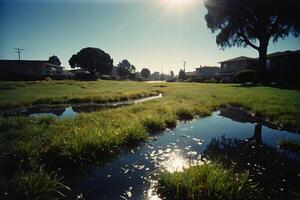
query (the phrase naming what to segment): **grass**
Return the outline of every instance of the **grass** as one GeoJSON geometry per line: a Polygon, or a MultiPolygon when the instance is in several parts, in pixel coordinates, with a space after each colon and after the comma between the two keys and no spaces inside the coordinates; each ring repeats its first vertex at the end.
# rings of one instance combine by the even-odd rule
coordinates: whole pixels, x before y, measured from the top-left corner
{"type": "Polygon", "coordinates": [[[151,85],[143,83],[138,84],[128,81],[125,83],[114,81],[90,81],[86,82],[82,81],[37,81],[35,82],[0,82],[0,107],[5,108],[43,104],[56,104],[79,103],[90,102],[101,103],[121,101],[156,95],[160,92],[161,89],[157,87],[151,87],[151,85]]]}
{"type": "MultiPolygon", "coordinates": [[[[124,147],[136,144],[147,139],[147,132],[159,131],[175,126],[177,119],[191,119],[196,116],[207,116],[220,105],[238,105],[260,115],[266,116],[295,130],[300,130],[300,104],[298,100],[300,96],[299,91],[262,87],[245,88],[238,85],[222,84],[167,83],[162,83],[165,85],[163,98],[136,105],[114,109],[109,109],[98,112],[81,114],[74,119],[60,121],[52,118],[36,118],[22,117],[0,118],[0,150],[6,155],[17,153],[21,155],[37,158],[48,155],[73,159],[79,159],[91,160],[95,157],[115,152],[124,147]]],[[[71,94],[80,94],[82,99],[88,98],[91,93],[104,96],[112,94],[132,94],[138,91],[143,91],[142,96],[153,89],[161,88],[161,83],[148,84],[148,83],[109,81],[82,82],[70,81],[48,81],[50,82],[6,83],[5,87],[14,89],[0,91],[0,105],[4,106],[8,101],[12,104],[20,104],[23,100],[31,104],[47,94],[49,98],[60,99],[69,94],[66,99],[74,98],[71,94]],[[33,98],[29,98],[33,93],[37,93],[33,98]],[[79,89],[84,85],[86,89],[79,89]]]]}
{"type": "Polygon", "coordinates": [[[54,172],[50,173],[45,172],[41,167],[37,172],[32,172],[25,174],[18,175],[14,181],[14,187],[15,193],[10,195],[13,200],[14,198],[18,199],[20,197],[25,200],[49,200],[60,199],[66,196],[62,193],[69,190],[70,190],[67,186],[62,183],[62,178],[59,178],[54,172]]]}
{"type": "Polygon", "coordinates": [[[265,116],[276,122],[280,122],[290,129],[300,131],[300,92],[296,90],[287,90],[260,86],[254,87],[245,87],[233,84],[207,84],[185,83],[145,83],[126,81],[92,81],[88,82],[72,81],[43,81],[39,82],[0,82],[0,107],[33,105],[34,104],[86,102],[90,101],[99,102],[122,100],[141,97],[156,94],[160,91],[164,93],[163,98],[150,101],[130,106],[103,110],[91,113],[82,113],[74,119],[66,119],[62,121],[49,117],[44,118],[20,117],[0,118],[0,176],[8,176],[12,177],[21,170],[30,169],[33,162],[38,166],[50,166],[54,163],[60,167],[64,167],[68,164],[78,166],[86,162],[101,161],[110,156],[116,154],[119,150],[137,145],[147,139],[149,132],[155,132],[174,127],[177,121],[210,115],[217,107],[225,105],[236,105],[241,106],[256,114],[265,116]],[[2,174],[3,171],[10,171],[10,173],[2,174]]]}
{"type": "Polygon", "coordinates": [[[221,164],[214,162],[212,163],[208,163],[198,166],[194,166],[184,170],[183,172],[174,172],[176,173],[164,172],[160,173],[158,183],[159,181],[159,190],[163,196],[169,199],[206,200],[215,200],[219,199],[226,200],[233,200],[262,199],[262,189],[256,184],[248,180],[248,173],[234,173],[232,170],[224,168],[221,164]]]}
{"type": "Polygon", "coordinates": [[[280,148],[281,148],[288,151],[294,152],[298,154],[300,154],[300,142],[298,141],[294,141],[288,140],[282,139],[284,140],[280,140],[279,143],[280,148]]]}

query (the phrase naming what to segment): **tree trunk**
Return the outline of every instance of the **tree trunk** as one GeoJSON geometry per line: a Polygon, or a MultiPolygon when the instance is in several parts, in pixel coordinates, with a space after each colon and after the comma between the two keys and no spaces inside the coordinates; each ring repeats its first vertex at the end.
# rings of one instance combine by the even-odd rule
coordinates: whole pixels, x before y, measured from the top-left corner
{"type": "Polygon", "coordinates": [[[259,53],[259,77],[260,81],[264,82],[267,81],[268,77],[267,79],[267,71],[266,67],[267,67],[266,65],[267,55],[268,41],[266,40],[260,40],[259,53]]]}

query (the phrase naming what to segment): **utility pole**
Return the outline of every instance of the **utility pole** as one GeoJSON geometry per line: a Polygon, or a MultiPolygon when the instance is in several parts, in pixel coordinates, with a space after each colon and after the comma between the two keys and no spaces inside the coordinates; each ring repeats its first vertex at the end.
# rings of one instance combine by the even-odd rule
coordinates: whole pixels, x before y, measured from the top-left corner
{"type": "Polygon", "coordinates": [[[15,52],[18,53],[18,56],[20,62],[20,55],[22,52],[23,50],[24,52],[24,49],[18,48],[13,48],[17,51],[15,52]]]}

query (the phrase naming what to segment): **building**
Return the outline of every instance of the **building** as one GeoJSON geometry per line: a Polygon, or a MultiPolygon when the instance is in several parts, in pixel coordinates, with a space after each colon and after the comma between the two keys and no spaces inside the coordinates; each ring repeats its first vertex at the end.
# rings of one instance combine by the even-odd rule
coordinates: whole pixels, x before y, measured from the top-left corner
{"type": "Polygon", "coordinates": [[[266,66],[267,64],[267,74],[269,79],[274,82],[277,82],[285,84],[299,84],[300,82],[299,78],[300,72],[300,50],[296,50],[298,51],[290,51],[278,52],[270,54],[268,54],[267,59],[266,66]]]}
{"type": "Polygon", "coordinates": [[[224,80],[224,79],[228,82],[233,82],[234,78],[234,75],[238,72],[242,70],[251,69],[255,70],[257,69],[258,59],[254,58],[253,58],[242,56],[228,60],[224,60],[226,61],[218,62],[221,64],[221,68],[220,71],[215,74],[216,75],[216,79],[220,80],[224,80]]]}
{"type": "Polygon", "coordinates": [[[192,71],[188,72],[185,72],[186,79],[193,80],[194,80],[194,79],[196,75],[196,71],[192,71]]]}
{"type": "Polygon", "coordinates": [[[203,81],[211,79],[214,79],[215,78],[215,74],[220,71],[220,67],[212,66],[201,66],[198,68],[196,68],[196,71],[195,78],[199,80],[199,81],[203,81]]]}
{"type": "Polygon", "coordinates": [[[63,79],[65,75],[64,76],[64,72],[63,67],[59,66],[60,65],[53,64],[46,60],[0,60],[0,79],[3,80],[42,80],[47,77],[50,77],[54,79],[63,79]]]}
{"type": "MultiPolygon", "coordinates": [[[[300,49],[295,51],[288,51],[272,53],[267,55],[266,66],[267,73],[265,79],[269,81],[285,84],[300,84],[299,76],[300,72],[300,49]]],[[[225,80],[228,82],[234,82],[234,75],[239,71],[248,69],[257,70],[258,68],[258,58],[253,58],[243,56],[220,62],[221,66],[220,71],[216,73],[216,80],[225,80]]]]}

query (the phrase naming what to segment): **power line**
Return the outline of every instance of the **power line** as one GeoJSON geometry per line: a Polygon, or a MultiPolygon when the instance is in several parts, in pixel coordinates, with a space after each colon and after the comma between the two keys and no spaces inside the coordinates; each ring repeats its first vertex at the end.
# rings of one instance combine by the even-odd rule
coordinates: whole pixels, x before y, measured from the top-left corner
{"type": "Polygon", "coordinates": [[[17,50],[16,53],[18,53],[19,61],[22,59],[20,59],[20,55],[24,50],[25,49],[18,48],[13,48],[17,50]]]}

